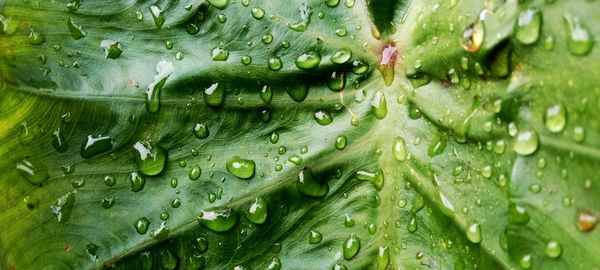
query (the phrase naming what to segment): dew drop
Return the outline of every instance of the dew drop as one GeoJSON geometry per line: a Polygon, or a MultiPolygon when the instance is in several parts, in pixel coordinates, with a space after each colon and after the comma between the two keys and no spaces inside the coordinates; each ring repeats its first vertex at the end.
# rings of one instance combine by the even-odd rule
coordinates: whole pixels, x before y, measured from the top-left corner
{"type": "Polygon", "coordinates": [[[518,133],[518,134],[513,146],[513,150],[518,154],[524,156],[530,155],[534,153],[537,149],[539,145],[539,141],[538,134],[533,131],[522,131],[518,133]]]}
{"type": "Polygon", "coordinates": [[[98,154],[111,150],[113,146],[112,138],[108,136],[97,135],[99,136],[88,135],[86,139],[81,146],[81,156],[87,159],[92,157],[98,154]]]}
{"type": "Polygon", "coordinates": [[[213,48],[211,52],[211,59],[214,61],[227,61],[229,56],[229,51],[219,46],[214,48],[213,48]]]}
{"type": "Polygon", "coordinates": [[[268,208],[267,201],[262,198],[256,198],[249,207],[247,211],[245,213],[246,218],[251,222],[255,224],[262,224],[266,221],[268,212],[268,208]]]}
{"type": "Polygon", "coordinates": [[[280,58],[278,57],[270,57],[268,61],[268,65],[269,69],[273,71],[277,71],[281,69],[283,66],[283,65],[280,58]]]}
{"type": "Polygon", "coordinates": [[[346,77],[344,72],[337,71],[333,71],[329,79],[327,84],[329,89],[337,92],[343,90],[345,86],[346,82],[346,77]]]}
{"type": "Polygon", "coordinates": [[[18,172],[23,178],[29,182],[34,185],[39,185],[45,181],[49,178],[49,174],[46,166],[42,164],[33,161],[27,160],[23,160],[15,164],[18,172]]]}
{"type": "Polygon", "coordinates": [[[370,102],[371,107],[371,111],[376,118],[381,120],[385,118],[387,114],[387,105],[384,93],[381,91],[377,91],[375,94],[373,99],[371,103],[370,102]]]}
{"type": "Polygon", "coordinates": [[[154,81],[148,86],[148,90],[146,92],[146,108],[149,113],[155,113],[159,111],[160,105],[160,93],[167,80],[173,72],[174,68],[172,63],[162,60],[157,64],[155,69],[156,73],[154,77],[154,81]]]}
{"type": "Polygon", "coordinates": [[[541,26],[542,26],[542,13],[538,9],[532,8],[528,8],[528,9],[521,11],[517,20],[515,32],[515,38],[523,44],[533,44],[538,40],[541,26]]]}
{"type": "Polygon", "coordinates": [[[562,247],[560,243],[556,241],[549,241],[546,245],[545,254],[550,258],[558,258],[562,253],[562,247]]]}
{"type": "Polygon", "coordinates": [[[132,172],[130,175],[129,179],[131,186],[130,190],[134,192],[138,192],[142,190],[144,187],[146,182],[146,178],[142,175],[137,173],[138,172],[132,172]]]}
{"type": "Polygon", "coordinates": [[[381,190],[384,184],[384,176],[383,171],[379,170],[375,172],[370,171],[366,170],[358,170],[355,174],[355,176],[358,180],[371,182],[376,188],[377,190],[381,190]]]}
{"type": "Polygon", "coordinates": [[[207,211],[202,211],[198,218],[199,223],[211,230],[215,232],[226,232],[230,230],[237,224],[238,220],[238,215],[235,211],[230,208],[224,208],[222,209],[218,209],[207,211]]]}
{"type": "Polygon", "coordinates": [[[202,173],[202,171],[199,165],[195,164],[193,165],[192,165],[188,174],[189,179],[193,181],[198,180],[202,173]]]}
{"type": "Polygon", "coordinates": [[[587,55],[591,51],[594,44],[594,38],[590,32],[587,27],[580,22],[579,18],[570,16],[564,16],[564,20],[567,30],[567,42],[568,50],[574,55],[579,56],[583,56],[587,55]]]}
{"type": "Polygon", "coordinates": [[[255,173],[255,161],[248,159],[244,159],[238,156],[232,156],[226,163],[226,168],[230,173],[239,178],[245,179],[249,179],[253,177],[255,173]]]}
{"type": "Polygon", "coordinates": [[[317,244],[321,242],[323,237],[321,233],[317,231],[311,230],[309,236],[309,244],[317,244]]]}
{"type": "Polygon", "coordinates": [[[319,110],[314,113],[314,118],[319,125],[325,126],[330,124],[331,122],[332,124],[333,119],[330,113],[325,110],[319,110]]]}
{"type": "Polygon", "coordinates": [[[338,150],[342,150],[346,147],[347,141],[347,137],[343,135],[339,136],[338,136],[335,142],[335,146],[338,150]]]}
{"type": "Polygon", "coordinates": [[[566,125],[567,120],[565,107],[560,104],[556,104],[551,106],[546,109],[545,118],[544,117],[546,128],[550,131],[556,133],[563,131],[566,125]]]}
{"type": "Polygon", "coordinates": [[[115,59],[119,58],[123,51],[123,50],[119,42],[112,40],[106,39],[108,40],[102,40],[100,44],[100,45],[104,50],[106,60],[107,59],[115,59]]]}
{"type": "Polygon", "coordinates": [[[358,253],[360,249],[361,245],[360,240],[355,234],[351,234],[346,240],[344,243],[343,248],[343,255],[345,260],[350,260],[355,257],[358,253]]]}
{"type": "Polygon", "coordinates": [[[164,168],[166,162],[167,156],[167,151],[160,146],[152,142],[148,141],[138,141],[133,145],[135,158],[138,169],[144,174],[150,176],[156,175],[162,172],[164,168]]]}
{"type": "Polygon", "coordinates": [[[481,229],[479,224],[476,223],[469,226],[466,232],[466,235],[469,241],[476,244],[481,243],[482,239],[481,233],[481,229]]]}
{"type": "Polygon", "coordinates": [[[311,169],[306,167],[299,172],[297,180],[296,185],[297,190],[302,194],[311,197],[323,197],[327,194],[329,190],[329,186],[326,182],[322,182],[314,176],[311,169]]]}
{"type": "Polygon", "coordinates": [[[88,34],[82,28],[80,24],[75,23],[71,17],[70,16],[67,22],[67,25],[72,37],[76,40],[78,40],[83,38],[88,34]]]}
{"type": "Polygon", "coordinates": [[[315,50],[310,50],[306,52],[305,52],[297,57],[295,64],[299,69],[306,70],[311,70],[317,68],[320,63],[321,59],[321,56],[319,52],[315,50]]]}
{"type": "Polygon", "coordinates": [[[408,153],[406,146],[405,141],[402,137],[398,136],[396,136],[393,141],[392,150],[393,155],[397,161],[403,161],[407,159],[408,153]]]}
{"type": "Polygon", "coordinates": [[[204,139],[208,137],[210,135],[208,127],[203,123],[197,123],[194,125],[193,132],[194,136],[199,139],[204,139]]]}
{"type": "Polygon", "coordinates": [[[158,6],[154,5],[152,6],[150,6],[150,11],[153,18],[155,24],[158,29],[161,29],[165,21],[165,17],[163,12],[158,6]]]}
{"type": "Polygon", "coordinates": [[[256,19],[259,20],[263,18],[265,14],[265,11],[262,9],[257,7],[253,7],[251,11],[252,16],[256,19]]]}

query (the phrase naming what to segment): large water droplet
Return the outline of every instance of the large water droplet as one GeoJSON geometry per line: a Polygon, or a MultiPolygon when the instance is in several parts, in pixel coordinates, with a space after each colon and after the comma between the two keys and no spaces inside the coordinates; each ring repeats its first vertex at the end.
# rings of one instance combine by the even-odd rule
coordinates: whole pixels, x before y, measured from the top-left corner
{"type": "Polygon", "coordinates": [[[166,150],[160,146],[152,142],[148,141],[138,141],[133,145],[135,158],[138,168],[143,174],[151,176],[161,173],[164,168],[166,162],[167,154],[166,150]]]}
{"type": "Polygon", "coordinates": [[[23,178],[29,182],[34,185],[38,185],[42,183],[49,178],[47,167],[42,164],[28,160],[23,160],[15,164],[18,172],[23,178]]]}
{"type": "Polygon", "coordinates": [[[100,44],[100,45],[104,50],[106,60],[107,59],[115,59],[119,58],[123,51],[123,50],[119,42],[112,40],[106,39],[108,40],[102,40],[100,44]]]}
{"type": "Polygon", "coordinates": [[[193,165],[192,165],[188,174],[189,179],[193,181],[198,180],[202,173],[202,171],[199,165],[195,164],[193,165]]]}
{"type": "Polygon", "coordinates": [[[323,237],[321,233],[317,231],[311,230],[309,236],[309,244],[317,244],[321,242],[323,237]]]}
{"type": "Polygon", "coordinates": [[[338,136],[335,143],[335,147],[339,150],[343,150],[346,146],[347,142],[347,137],[343,135],[339,136],[338,136]]]}
{"type": "Polygon", "coordinates": [[[136,173],[138,172],[132,172],[129,177],[129,179],[131,186],[131,191],[136,192],[140,191],[144,188],[146,181],[145,175],[144,177],[143,175],[136,173]]]}
{"type": "Polygon", "coordinates": [[[213,83],[210,87],[206,88],[203,92],[203,97],[205,104],[211,107],[218,107],[222,105],[224,103],[225,99],[225,90],[223,86],[222,85],[221,87],[219,83],[213,83]]]}
{"type": "Polygon", "coordinates": [[[532,8],[528,8],[528,9],[521,11],[517,20],[515,32],[515,38],[523,44],[533,44],[538,40],[541,26],[542,26],[542,13],[538,9],[532,8]]]}
{"type": "Polygon", "coordinates": [[[227,5],[229,0],[208,0],[209,3],[215,7],[219,9],[224,9],[227,5]]]}
{"type": "Polygon", "coordinates": [[[308,94],[309,90],[309,88],[308,84],[293,84],[295,85],[291,85],[286,88],[288,94],[293,100],[297,102],[301,102],[305,100],[308,94]]]}
{"type": "Polygon", "coordinates": [[[330,125],[328,124],[332,123],[333,119],[330,113],[325,110],[319,110],[314,113],[314,118],[318,124],[322,125],[323,126],[330,125]]]}
{"type": "Polygon", "coordinates": [[[85,37],[88,34],[82,28],[80,24],[75,23],[71,17],[70,16],[67,22],[67,25],[72,37],[76,40],[78,40],[85,37]]]}
{"type": "Polygon", "coordinates": [[[350,49],[346,48],[342,48],[342,49],[337,50],[332,54],[330,58],[331,62],[335,63],[336,64],[343,64],[347,62],[348,62],[352,55],[352,51],[350,49]]]}
{"type": "Polygon", "coordinates": [[[390,261],[389,250],[388,246],[381,246],[378,248],[377,257],[377,269],[379,270],[383,270],[387,269],[388,266],[390,261]]]}
{"type": "Polygon", "coordinates": [[[295,62],[296,66],[300,69],[307,70],[309,70],[317,68],[320,63],[321,59],[321,55],[318,51],[313,49],[306,52],[305,52],[299,56],[297,58],[295,62]]]}
{"type": "Polygon", "coordinates": [[[557,104],[551,106],[546,109],[545,118],[544,117],[546,128],[550,131],[556,133],[563,131],[566,125],[567,119],[566,113],[566,109],[561,104],[557,104]]]}
{"type": "Polygon", "coordinates": [[[466,233],[467,239],[473,243],[477,244],[481,242],[482,241],[481,230],[480,225],[476,223],[475,224],[471,224],[467,229],[466,233]]]}
{"type": "Polygon", "coordinates": [[[229,52],[227,49],[223,48],[220,46],[213,48],[213,50],[211,52],[211,59],[214,61],[227,61],[229,56],[229,52]]]}
{"type": "Polygon", "coordinates": [[[373,172],[366,170],[360,170],[355,173],[355,177],[359,180],[372,182],[371,183],[378,189],[376,190],[381,190],[383,186],[384,182],[384,176],[383,171],[379,170],[375,171],[377,172],[373,172]]]}
{"type": "Polygon", "coordinates": [[[375,116],[376,118],[381,120],[385,118],[387,114],[387,105],[384,93],[381,91],[377,91],[374,96],[373,99],[370,104],[371,106],[371,111],[375,116]]]}
{"type": "Polygon", "coordinates": [[[405,142],[403,138],[399,136],[396,136],[393,141],[392,150],[393,155],[397,161],[403,161],[407,159],[408,153],[405,142]]]}
{"type": "Polygon", "coordinates": [[[562,253],[562,247],[560,243],[556,241],[549,241],[546,245],[546,247],[545,252],[548,257],[553,258],[558,258],[562,253]]]}
{"type": "Polygon", "coordinates": [[[158,6],[152,5],[154,6],[150,6],[150,11],[153,18],[155,24],[158,29],[161,29],[165,21],[165,17],[163,12],[158,6]]]}
{"type": "Polygon", "coordinates": [[[537,150],[539,143],[539,138],[537,133],[533,131],[522,131],[518,133],[515,143],[514,141],[513,149],[517,154],[525,156],[533,154],[537,150]]]}
{"type": "Polygon", "coordinates": [[[46,40],[44,35],[40,33],[35,31],[36,30],[31,29],[29,34],[28,39],[29,43],[33,45],[39,45],[45,42],[45,40],[46,40]]]}
{"type": "Polygon", "coordinates": [[[112,137],[99,135],[97,136],[88,135],[86,139],[81,146],[81,156],[84,158],[90,158],[98,154],[111,150],[113,146],[112,137]]]}
{"type": "Polygon", "coordinates": [[[218,209],[207,211],[202,211],[198,217],[199,223],[203,225],[207,228],[215,232],[225,232],[230,230],[237,224],[238,218],[238,214],[230,208],[225,208],[223,209],[218,209]]]}
{"type": "Polygon", "coordinates": [[[252,223],[257,224],[262,224],[266,221],[268,212],[268,206],[267,201],[262,198],[256,198],[249,207],[248,209],[245,213],[245,215],[252,223]]]}
{"type": "Polygon", "coordinates": [[[346,76],[344,72],[337,71],[333,71],[329,79],[327,84],[329,89],[333,91],[340,91],[344,89],[346,81],[346,76]]]}
{"type": "Polygon", "coordinates": [[[244,159],[238,156],[232,156],[226,163],[226,167],[229,172],[235,176],[239,178],[245,179],[249,179],[253,177],[255,173],[255,161],[248,159],[244,159]]]}
{"type": "Polygon", "coordinates": [[[174,68],[172,63],[162,60],[157,64],[155,69],[156,73],[154,77],[154,81],[148,86],[148,90],[146,92],[146,108],[149,113],[155,113],[159,111],[160,105],[160,92],[167,80],[173,72],[174,68]]]}
{"type": "Polygon", "coordinates": [[[567,43],[568,49],[573,55],[582,56],[587,55],[591,51],[594,44],[594,38],[590,32],[587,27],[580,22],[579,18],[570,16],[564,16],[564,21],[567,28],[567,43]]]}
{"type": "Polygon", "coordinates": [[[300,7],[300,20],[296,23],[293,24],[289,23],[286,25],[292,30],[300,32],[304,32],[307,28],[311,21],[312,10],[308,4],[306,3],[302,3],[300,7]]]}
{"type": "Polygon", "coordinates": [[[301,194],[312,197],[324,197],[329,192],[329,187],[327,183],[315,178],[313,174],[311,168],[306,167],[299,172],[296,184],[296,188],[301,194]]]}
{"type": "Polygon", "coordinates": [[[76,191],[72,191],[58,198],[55,203],[49,207],[59,223],[68,221],[70,217],[75,201],[75,195],[76,191]]]}
{"type": "Polygon", "coordinates": [[[262,9],[257,7],[253,7],[251,11],[252,16],[256,19],[259,20],[263,18],[265,14],[265,11],[262,9]]]}
{"type": "Polygon", "coordinates": [[[350,260],[357,255],[359,251],[361,246],[360,239],[355,234],[351,234],[346,240],[344,243],[343,248],[343,255],[345,260],[350,260]]]}
{"type": "Polygon", "coordinates": [[[273,71],[277,71],[281,69],[283,66],[281,59],[278,57],[270,57],[268,61],[268,65],[269,69],[273,71]]]}

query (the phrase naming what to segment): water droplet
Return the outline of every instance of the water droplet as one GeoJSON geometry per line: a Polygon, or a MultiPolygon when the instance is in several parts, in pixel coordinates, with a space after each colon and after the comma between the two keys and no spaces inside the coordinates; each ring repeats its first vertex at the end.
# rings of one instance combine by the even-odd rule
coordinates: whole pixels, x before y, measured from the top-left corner
{"type": "Polygon", "coordinates": [[[353,227],[355,224],[355,220],[347,214],[346,213],[344,223],[345,227],[353,227]]]}
{"type": "Polygon", "coordinates": [[[332,123],[333,119],[330,113],[325,110],[319,110],[314,113],[314,118],[318,124],[322,125],[323,126],[330,125],[328,124],[332,123]]]}
{"type": "Polygon", "coordinates": [[[222,85],[221,87],[219,83],[213,83],[210,87],[206,88],[203,92],[203,97],[205,104],[211,107],[218,107],[222,105],[224,103],[225,99],[225,90],[223,86],[222,85]]]}
{"type": "Polygon", "coordinates": [[[302,3],[299,10],[300,14],[300,19],[298,22],[293,24],[289,23],[287,25],[290,29],[295,30],[293,31],[304,32],[307,28],[311,21],[312,10],[308,5],[307,3],[302,3]]]}
{"type": "Polygon", "coordinates": [[[591,232],[594,228],[597,222],[597,216],[587,211],[580,211],[578,215],[577,224],[579,231],[584,232],[591,232]]]}
{"type": "Polygon", "coordinates": [[[354,60],[352,63],[352,72],[358,75],[361,75],[367,72],[369,68],[369,67],[368,63],[367,63],[362,60],[354,60]]]}
{"type": "Polygon", "coordinates": [[[224,9],[227,5],[229,0],[208,0],[209,3],[215,7],[219,9],[224,9]]]}
{"type": "Polygon", "coordinates": [[[539,145],[539,141],[538,134],[533,131],[522,131],[518,133],[515,143],[514,142],[513,149],[517,154],[525,156],[533,154],[537,149],[539,145]]]}
{"type": "Polygon", "coordinates": [[[149,176],[156,175],[162,172],[164,168],[166,161],[167,157],[167,153],[165,149],[158,145],[152,142],[148,141],[138,141],[133,145],[135,158],[138,169],[144,174],[149,176]]]}
{"type": "Polygon", "coordinates": [[[150,6],[150,11],[153,18],[155,24],[158,29],[161,29],[165,21],[165,17],[163,12],[158,6],[152,5],[154,6],[150,6]]]}
{"type": "Polygon", "coordinates": [[[266,269],[267,270],[280,270],[282,268],[282,264],[279,258],[278,257],[274,257],[269,264],[266,269]]]}
{"type": "Polygon", "coordinates": [[[200,28],[195,24],[193,23],[189,23],[191,24],[186,25],[186,32],[191,35],[196,35],[200,30],[200,28]]]}
{"type": "Polygon", "coordinates": [[[138,172],[132,172],[129,178],[131,186],[131,191],[136,192],[141,191],[144,187],[146,182],[146,178],[142,175],[137,173],[138,172]]]}
{"type": "Polygon", "coordinates": [[[343,255],[345,260],[350,260],[357,255],[359,251],[361,246],[360,242],[360,238],[358,238],[355,234],[351,234],[346,240],[344,243],[343,248],[343,255]]]}
{"type": "Polygon", "coordinates": [[[275,131],[270,135],[269,140],[272,144],[276,144],[279,140],[279,133],[275,131]]]}
{"type": "Polygon", "coordinates": [[[181,200],[178,198],[174,198],[171,203],[171,207],[173,208],[177,208],[181,206],[181,200]]]}
{"type": "Polygon", "coordinates": [[[101,205],[104,209],[108,209],[112,207],[114,205],[115,201],[114,196],[110,195],[105,197],[101,200],[101,205]]]}
{"type": "Polygon", "coordinates": [[[86,245],[86,250],[85,248],[86,253],[91,261],[95,262],[99,259],[98,258],[97,252],[99,247],[92,243],[90,243],[86,245]]]}
{"type": "Polygon", "coordinates": [[[339,136],[338,136],[335,142],[335,146],[338,150],[342,150],[346,147],[347,141],[347,137],[343,135],[339,136]]]}
{"type": "Polygon", "coordinates": [[[31,29],[29,34],[28,39],[29,43],[33,45],[39,45],[45,42],[45,37],[44,35],[40,33],[35,31],[36,30],[31,29]]]}
{"type": "Polygon", "coordinates": [[[321,56],[319,52],[315,50],[310,50],[306,52],[305,52],[296,58],[295,64],[299,69],[306,70],[311,70],[317,68],[320,63],[321,59],[321,56]]]}
{"type": "Polygon", "coordinates": [[[134,223],[134,228],[135,228],[138,234],[144,235],[148,231],[150,223],[151,223],[147,218],[143,217],[139,219],[134,223]]]}
{"type": "Polygon", "coordinates": [[[385,118],[387,114],[387,105],[384,93],[381,91],[377,91],[375,94],[373,99],[371,103],[370,102],[371,107],[371,111],[375,116],[376,118],[381,120],[385,118]]]}
{"type": "Polygon", "coordinates": [[[241,62],[243,65],[247,65],[251,64],[252,60],[251,56],[245,55],[246,56],[242,56],[241,61],[241,62]]]}
{"type": "Polygon", "coordinates": [[[587,27],[580,22],[579,18],[570,16],[564,16],[564,21],[567,28],[567,42],[568,50],[574,55],[579,56],[583,56],[587,55],[591,51],[594,44],[594,38],[590,32],[587,27]]]}
{"type": "Polygon", "coordinates": [[[312,197],[322,197],[326,196],[329,190],[329,187],[327,183],[315,178],[313,174],[311,168],[306,167],[299,172],[296,184],[296,188],[301,194],[312,197]]]}
{"type": "Polygon", "coordinates": [[[344,89],[346,82],[346,77],[344,72],[337,71],[333,71],[329,79],[327,84],[329,89],[333,91],[340,91],[344,89]]]}
{"type": "Polygon", "coordinates": [[[300,165],[303,161],[302,157],[298,156],[300,155],[295,154],[288,157],[288,161],[289,161],[294,164],[296,165],[300,165]]]}
{"type": "Polygon", "coordinates": [[[106,60],[107,59],[115,59],[119,58],[123,51],[121,46],[119,42],[112,40],[106,39],[108,40],[102,40],[100,44],[100,45],[104,50],[106,60]]]}
{"type": "Polygon", "coordinates": [[[211,59],[214,61],[227,61],[229,56],[229,51],[219,46],[214,48],[213,49],[211,52],[211,59]]]}
{"type": "Polygon", "coordinates": [[[560,243],[556,241],[549,241],[546,245],[546,247],[545,252],[548,257],[553,258],[557,258],[561,255],[562,251],[562,247],[560,243]]]}
{"type": "Polygon", "coordinates": [[[338,28],[335,30],[335,34],[340,37],[343,37],[347,35],[347,31],[346,27],[342,26],[343,27],[338,28]]]}
{"type": "Polygon", "coordinates": [[[294,101],[298,102],[302,102],[307,97],[309,88],[307,84],[299,84],[297,85],[292,85],[290,86],[286,89],[288,94],[294,101]]]}
{"type": "Polygon", "coordinates": [[[225,208],[223,209],[217,209],[209,211],[202,211],[198,217],[199,223],[203,225],[207,228],[215,232],[225,232],[230,230],[237,224],[238,218],[237,213],[230,208],[225,208]]]}
{"type": "Polygon", "coordinates": [[[181,52],[177,52],[175,55],[175,59],[179,61],[183,60],[184,56],[183,58],[183,53],[181,52]]]}
{"type": "Polygon", "coordinates": [[[560,104],[556,104],[551,106],[546,109],[545,118],[545,124],[547,129],[552,132],[556,133],[561,132],[565,128],[567,120],[565,107],[560,104]]]}
{"type": "Polygon", "coordinates": [[[485,32],[483,21],[483,16],[485,16],[485,9],[480,15],[475,22],[471,24],[463,31],[462,36],[460,42],[462,47],[466,50],[470,52],[478,52],[484,40],[485,32]]]}
{"type": "Polygon", "coordinates": [[[67,9],[72,12],[74,12],[78,10],[81,4],[81,0],[70,0],[66,5],[67,9]]]}
{"type": "Polygon", "coordinates": [[[383,186],[384,182],[384,176],[383,171],[379,170],[375,172],[373,172],[366,170],[360,170],[355,173],[355,177],[359,180],[372,182],[371,183],[378,189],[376,190],[381,190],[383,186]]]}
{"type": "Polygon", "coordinates": [[[266,104],[270,104],[272,100],[273,94],[273,92],[270,86],[268,85],[264,85],[262,89],[261,88],[260,96],[264,103],[266,104]]]}
{"type": "Polygon", "coordinates": [[[403,138],[397,135],[394,139],[392,149],[393,156],[394,156],[396,160],[401,161],[403,161],[407,159],[408,153],[405,142],[403,138]]]}
{"type": "Polygon", "coordinates": [[[99,135],[97,136],[88,135],[86,140],[82,143],[81,148],[81,156],[87,159],[92,157],[98,154],[111,150],[113,146],[112,137],[99,135]]]}
{"type": "Polygon", "coordinates": [[[240,158],[239,156],[234,156],[226,162],[226,167],[229,172],[235,176],[239,178],[245,179],[249,179],[253,177],[255,173],[255,163],[253,160],[240,158]]]}
{"type": "Polygon", "coordinates": [[[336,64],[343,64],[347,62],[348,62],[352,55],[352,51],[350,49],[346,48],[344,48],[334,51],[330,58],[331,62],[335,63],[336,64]]]}
{"type": "Polygon", "coordinates": [[[23,160],[15,164],[18,172],[23,178],[29,182],[34,185],[39,185],[49,178],[47,167],[42,164],[28,160],[23,160]]]}
{"type": "Polygon", "coordinates": [[[280,70],[283,66],[283,65],[280,58],[278,57],[270,57],[268,61],[268,66],[272,71],[276,71],[280,70]]]}
{"type": "Polygon", "coordinates": [[[75,195],[76,191],[72,191],[58,198],[55,203],[49,207],[59,223],[68,221],[70,217],[72,209],[74,205],[75,201],[75,195]]]}
{"type": "Polygon", "coordinates": [[[345,0],[345,2],[344,3],[347,8],[352,8],[354,6],[355,2],[355,0],[345,0]]]}
{"type": "Polygon", "coordinates": [[[428,148],[428,154],[431,158],[432,157],[439,155],[443,153],[447,145],[447,137],[445,133],[439,131],[435,131],[434,137],[431,143],[428,148]]]}
{"type": "Polygon", "coordinates": [[[511,222],[515,222],[517,224],[526,224],[530,221],[530,217],[526,209],[522,206],[512,202],[510,203],[509,204],[509,219],[511,222]]]}
{"type": "Polygon", "coordinates": [[[192,165],[188,174],[189,179],[193,181],[198,180],[202,173],[202,171],[199,165],[195,164],[193,165],[192,165]]]}
{"type": "Polygon", "coordinates": [[[148,90],[146,92],[146,108],[149,113],[155,113],[159,111],[160,105],[160,93],[167,80],[173,72],[174,68],[172,63],[162,60],[157,64],[155,69],[156,73],[154,77],[154,81],[148,86],[148,90]]]}
{"type": "Polygon", "coordinates": [[[325,0],[326,5],[330,7],[335,7],[339,4],[340,0],[325,0]]]}
{"type": "Polygon", "coordinates": [[[268,212],[268,208],[267,201],[261,198],[256,198],[245,213],[246,218],[255,224],[262,224],[266,221],[268,212]]]}
{"type": "Polygon", "coordinates": [[[105,185],[110,186],[114,186],[116,183],[116,179],[112,176],[110,175],[108,175],[103,178],[103,183],[104,181],[105,185]]]}
{"type": "Polygon", "coordinates": [[[209,130],[207,126],[203,123],[196,123],[193,129],[193,133],[196,138],[200,139],[204,139],[208,137],[209,135],[209,130]]]}
{"type": "Polygon", "coordinates": [[[515,38],[523,44],[533,44],[538,40],[541,26],[542,26],[542,13],[538,9],[532,8],[528,8],[528,9],[521,11],[517,20],[515,32],[515,38]]]}
{"type": "Polygon", "coordinates": [[[259,20],[263,18],[265,14],[265,11],[262,9],[257,7],[253,7],[251,11],[252,16],[256,19],[259,20]]]}
{"type": "Polygon", "coordinates": [[[309,244],[317,244],[321,242],[322,238],[323,238],[321,233],[317,231],[312,230],[310,231],[309,240],[309,244]]]}
{"type": "Polygon", "coordinates": [[[380,246],[378,249],[377,256],[377,260],[376,258],[377,264],[377,269],[379,270],[383,270],[387,269],[388,266],[390,261],[389,253],[389,249],[388,246],[380,246]]]}
{"type": "Polygon", "coordinates": [[[481,229],[479,224],[476,223],[469,226],[466,232],[466,235],[469,241],[476,244],[481,243],[482,239],[481,233],[481,229]]]}
{"type": "Polygon", "coordinates": [[[82,28],[80,24],[75,23],[71,17],[68,18],[67,24],[72,37],[76,40],[78,40],[85,37],[88,34],[82,28]]]}
{"type": "Polygon", "coordinates": [[[144,17],[143,13],[142,12],[138,10],[139,11],[135,11],[135,16],[138,21],[142,21],[144,17]]]}
{"type": "Polygon", "coordinates": [[[531,259],[531,255],[529,254],[525,254],[527,255],[523,255],[519,261],[519,265],[521,268],[522,269],[530,269],[532,265],[531,259]]]}
{"type": "Polygon", "coordinates": [[[271,34],[267,34],[262,37],[262,42],[265,44],[270,44],[273,40],[273,36],[271,34]]]}

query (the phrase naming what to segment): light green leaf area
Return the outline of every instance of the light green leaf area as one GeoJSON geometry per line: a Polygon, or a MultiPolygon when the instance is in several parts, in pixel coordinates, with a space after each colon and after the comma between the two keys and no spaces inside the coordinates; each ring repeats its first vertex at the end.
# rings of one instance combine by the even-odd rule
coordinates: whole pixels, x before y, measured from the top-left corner
{"type": "Polygon", "coordinates": [[[357,0],[269,1],[265,0],[153,1],[39,1],[7,0],[0,3],[0,187],[0,269],[536,269],[600,269],[600,233],[595,227],[600,211],[600,191],[596,172],[600,162],[600,99],[598,38],[600,6],[594,1],[501,1],[357,0]]]}

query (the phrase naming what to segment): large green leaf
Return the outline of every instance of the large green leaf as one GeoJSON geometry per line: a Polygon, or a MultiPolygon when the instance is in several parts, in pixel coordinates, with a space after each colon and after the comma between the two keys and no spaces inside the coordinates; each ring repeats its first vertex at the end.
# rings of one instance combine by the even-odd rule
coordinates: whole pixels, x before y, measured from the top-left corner
{"type": "Polygon", "coordinates": [[[600,163],[600,85],[595,80],[600,74],[600,53],[594,45],[600,28],[600,8],[595,1],[398,1],[390,0],[236,1],[36,1],[8,0],[0,2],[0,148],[2,176],[0,180],[0,269],[235,269],[388,269],[599,269],[600,235],[594,227],[600,210],[600,193],[594,172],[600,163]],[[101,135],[109,137],[88,148],[85,144],[101,135]]]}

